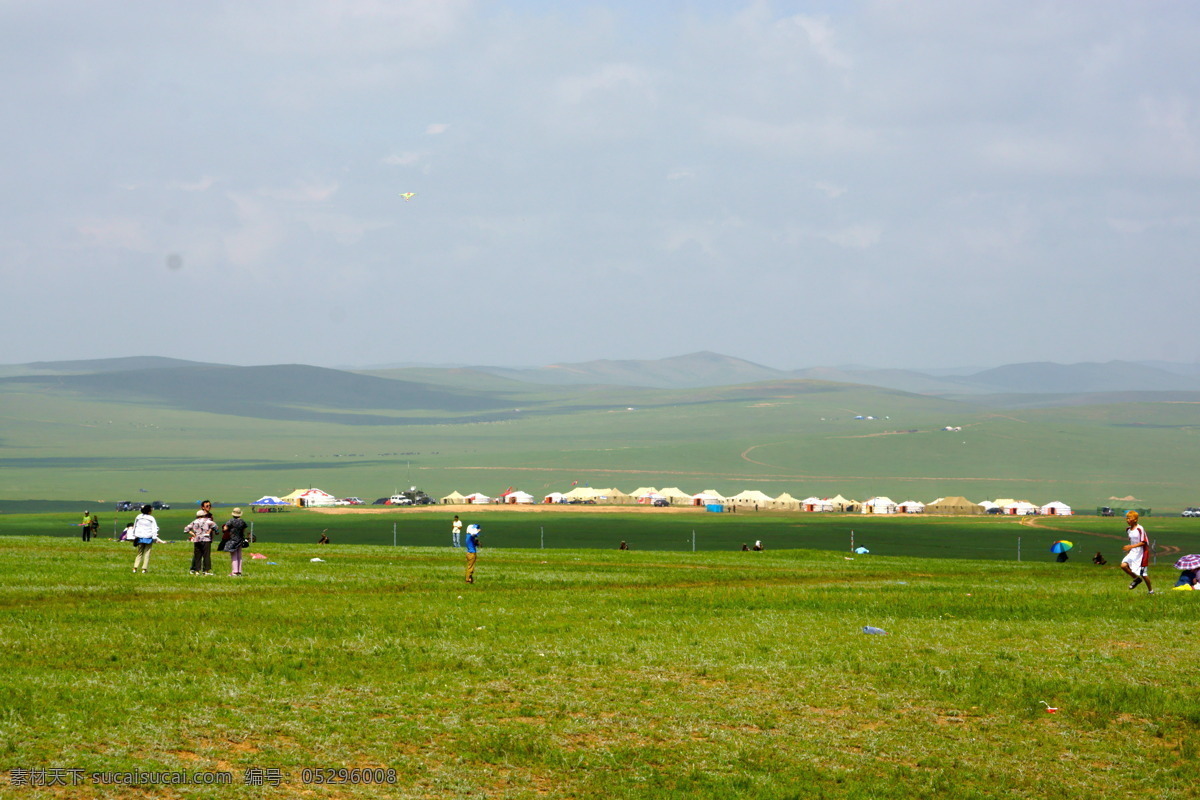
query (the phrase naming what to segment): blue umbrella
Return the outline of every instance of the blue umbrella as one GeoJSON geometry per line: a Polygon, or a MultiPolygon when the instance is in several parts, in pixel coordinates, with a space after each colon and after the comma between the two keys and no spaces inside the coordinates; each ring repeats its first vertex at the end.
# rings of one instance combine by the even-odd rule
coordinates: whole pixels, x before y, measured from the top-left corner
{"type": "Polygon", "coordinates": [[[1073,543],[1065,540],[1055,541],[1050,550],[1053,553],[1064,553],[1072,549],[1073,543]]]}

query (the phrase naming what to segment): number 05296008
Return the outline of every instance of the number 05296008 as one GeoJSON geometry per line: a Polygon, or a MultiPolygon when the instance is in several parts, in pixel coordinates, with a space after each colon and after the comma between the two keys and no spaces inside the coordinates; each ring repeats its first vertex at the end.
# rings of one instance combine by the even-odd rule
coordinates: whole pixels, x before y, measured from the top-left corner
{"type": "Polygon", "coordinates": [[[394,768],[306,768],[301,771],[301,781],[305,784],[322,784],[326,785],[349,784],[395,784],[397,780],[397,774],[394,768]]]}

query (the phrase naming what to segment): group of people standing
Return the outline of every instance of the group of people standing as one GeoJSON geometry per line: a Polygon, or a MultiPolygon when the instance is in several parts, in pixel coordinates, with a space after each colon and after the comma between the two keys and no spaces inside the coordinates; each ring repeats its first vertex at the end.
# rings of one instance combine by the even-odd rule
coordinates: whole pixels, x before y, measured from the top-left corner
{"type": "MultiPolygon", "coordinates": [[[[211,551],[218,529],[213,517],[211,500],[203,500],[194,520],[183,528],[193,546],[193,554],[190,571],[191,575],[212,576],[211,551]]],[[[147,573],[149,566],[151,548],[154,544],[165,542],[159,536],[159,526],[153,515],[152,505],[142,505],[141,512],[127,528],[122,538],[133,542],[137,551],[133,567],[133,573],[147,573]]],[[[218,549],[229,553],[231,558],[231,577],[242,577],[242,551],[249,543],[247,524],[242,518],[242,509],[234,508],[231,513],[231,518],[220,527],[222,535],[218,549]]]]}

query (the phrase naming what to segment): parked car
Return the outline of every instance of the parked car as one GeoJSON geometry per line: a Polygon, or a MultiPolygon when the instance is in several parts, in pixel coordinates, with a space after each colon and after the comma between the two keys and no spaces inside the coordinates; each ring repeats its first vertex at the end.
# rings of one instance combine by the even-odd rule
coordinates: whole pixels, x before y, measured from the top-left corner
{"type": "Polygon", "coordinates": [[[1100,511],[1100,515],[1106,517],[1111,517],[1115,515],[1113,508],[1109,507],[1103,507],[1100,511]]]}
{"type": "Polygon", "coordinates": [[[1003,508],[996,507],[994,508],[987,508],[987,514],[994,515],[1003,514],[1004,512],[1003,508]]]}
{"type": "Polygon", "coordinates": [[[389,503],[389,498],[385,497],[382,497],[372,502],[372,505],[385,505],[389,503]]]}
{"type": "Polygon", "coordinates": [[[652,506],[657,507],[666,507],[670,506],[670,501],[665,498],[659,498],[652,501],[652,506]]]}
{"type": "Polygon", "coordinates": [[[350,497],[348,498],[344,498],[344,501],[349,505],[365,505],[364,501],[357,497],[350,497]]]}
{"type": "Polygon", "coordinates": [[[151,503],[152,508],[155,510],[169,510],[171,505],[158,500],[156,500],[151,503]]]}
{"type": "Polygon", "coordinates": [[[121,512],[126,512],[139,510],[140,506],[131,501],[125,500],[127,501],[121,501],[116,504],[116,511],[121,512]]]}
{"type": "Polygon", "coordinates": [[[1181,517],[1200,517],[1200,508],[1193,507],[1189,507],[1182,512],[1181,517]]]}

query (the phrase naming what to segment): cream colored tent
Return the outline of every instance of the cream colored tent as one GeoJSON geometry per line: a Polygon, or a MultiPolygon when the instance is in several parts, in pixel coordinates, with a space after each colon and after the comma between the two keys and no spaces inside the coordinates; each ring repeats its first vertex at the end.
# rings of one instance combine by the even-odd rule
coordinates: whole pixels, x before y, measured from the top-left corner
{"type": "Polygon", "coordinates": [[[628,505],[634,503],[634,499],[632,495],[627,494],[616,488],[610,488],[603,491],[607,503],[617,505],[628,505]]]}
{"type": "Polygon", "coordinates": [[[984,508],[980,505],[972,502],[961,496],[954,496],[940,499],[927,505],[925,509],[925,514],[950,515],[979,515],[984,513],[984,508]]]}
{"type": "Polygon", "coordinates": [[[596,500],[600,493],[598,490],[590,487],[577,486],[564,495],[569,500],[596,500]]]}
{"type": "Polygon", "coordinates": [[[1027,501],[1013,501],[1002,506],[1003,513],[1007,515],[1016,515],[1021,516],[1038,514],[1038,507],[1027,501]]]}
{"type": "Polygon", "coordinates": [[[777,497],[771,500],[768,507],[773,509],[788,510],[799,510],[801,506],[800,502],[788,493],[784,492],[777,497]]]}
{"type": "Polygon", "coordinates": [[[310,488],[296,490],[280,499],[299,507],[308,507],[331,506],[336,503],[336,498],[320,489],[310,488]]]}
{"type": "Polygon", "coordinates": [[[501,497],[505,504],[532,504],[535,498],[530,494],[521,490],[516,490],[507,493],[501,497]]]}
{"type": "Polygon", "coordinates": [[[441,499],[441,504],[463,504],[467,502],[467,498],[456,490],[441,499]]]}
{"type": "Polygon", "coordinates": [[[680,489],[676,487],[670,487],[660,490],[659,494],[666,499],[673,505],[686,505],[691,503],[692,496],[684,492],[680,489]]]}
{"type": "Polygon", "coordinates": [[[846,512],[856,512],[861,508],[862,504],[857,501],[848,499],[839,494],[831,498],[826,498],[824,501],[830,505],[833,511],[846,512]]]}
{"type": "Polygon", "coordinates": [[[1045,505],[1040,508],[1040,514],[1045,515],[1055,515],[1064,516],[1073,514],[1072,508],[1059,501],[1054,501],[1045,505]]]}
{"type": "Polygon", "coordinates": [[[752,506],[765,507],[772,502],[772,498],[759,490],[746,490],[727,499],[736,505],[748,507],[752,506]]]}
{"type": "Polygon", "coordinates": [[[640,487],[631,492],[631,496],[635,502],[643,504],[649,504],[655,499],[663,498],[656,488],[652,487],[640,487]]]}
{"type": "Polygon", "coordinates": [[[896,505],[897,513],[912,514],[922,513],[926,510],[926,505],[918,501],[911,500],[907,500],[896,505]]]}

